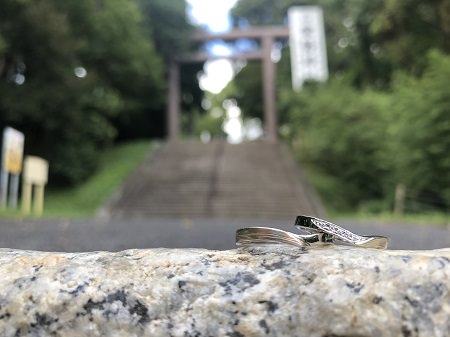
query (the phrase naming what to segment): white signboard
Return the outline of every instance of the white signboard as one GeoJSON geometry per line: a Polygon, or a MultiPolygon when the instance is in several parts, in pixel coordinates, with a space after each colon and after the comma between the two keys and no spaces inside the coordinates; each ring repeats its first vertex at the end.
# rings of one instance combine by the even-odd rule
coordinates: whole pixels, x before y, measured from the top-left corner
{"type": "Polygon", "coordinates": [[[328,71],[326,47],[323,16],[322,8],[315,6],[300,6],[296,7],[291,7],[288,12],[290,36],[290,47],[292,75],[292,81],[294,90],[300,90],[305,80],[327,81],[328,75],[328,71]]]}
{"type": "Polygon", "coordinates": [[[48,170],[49,166],[47,161],[39,157],[31,156],[26,156],[24,166],[23,178],[25,182],[33,184],[42,185],[46,185],[48,178],[48,170]]]}
{"type": "Polygon", "coordinates": [[[24,161],[23,180],[24,182],[22,190],[22,209],[25,214],[29,213],[31,208],[32,192],[33,186],[34,184],[34,206],[36,214],[42,215],[44,207],[44,187],[48,180],[48,170],[49,166],[47,161],[42,158],[33,156],[26,156],[24,161]]]}
{"type": "Polygon", "coordinates": [[[10,127],[5,127],[3,134],[2,164],[2,170],[6,172],[16,175],[20,174],[22,169],[22,165],[24,142],[24,134],[10,127]]]}

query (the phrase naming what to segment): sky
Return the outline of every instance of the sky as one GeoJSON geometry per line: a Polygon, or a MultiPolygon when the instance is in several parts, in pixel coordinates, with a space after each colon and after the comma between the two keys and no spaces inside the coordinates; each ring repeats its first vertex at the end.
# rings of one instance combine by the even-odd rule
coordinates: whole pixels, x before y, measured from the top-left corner
{"type": "MultiPolygon", "coordinates": [[[[213,33],[225,32],[231,30],[232,26],[230,11],[238,0],[186,0],[189,6],[188,12],[188,16],[191,22],[213,33]]],[[[223,128],[227,136],[228,143],[240,143],[245,138],[251,140],[260,138],[263,132],[260,120],[250,120],[243,122],[241,115],[241,111],[236,102],[232,100],[225,100],[223,105],[226,112],[226,116],[223,128]]],[[[199,85],[202,90],[206,90],[214,94],[218,94],[232,80],[235,72],[231,60],[225,59],[217,59],[206,62],[204,66],[204,72],[199,78],[199,85]]],[[[215,43],[206,48],[211,54],[229,56],[232,52],[225,44],[215,43]]]]}
{"type": "Polygon", "coordinates": [[[185,0],[191,6],[188,10],[188,15],[194,24],[207,26],[208,30],[212,32],[223,32],[231,29],[231,18],[229,12],[232,7],[236,4],[237,0],[185,0]]]}
{"type": "MultiPolygon", "coordinates": [[[[232,28],[232,24],[230,12],[231,8],[236,4],[237,0],[186,0],[188,7],[188,17],[193,24],[206,28],[210,32],[216,33],[228,31],[232,28]]],[[[199,80],[201,89],[209,91],[215,94],[219,93],[232,79],[234,74],[232,63],[225,59],[219,59],[206,62],[204,68],[204,74],[201,75],[199,80]]],[[[227,55],[232,52],[223,45],[216,44],[209,47],[209,51],[214,54],[219,55],[227,55]]]]}

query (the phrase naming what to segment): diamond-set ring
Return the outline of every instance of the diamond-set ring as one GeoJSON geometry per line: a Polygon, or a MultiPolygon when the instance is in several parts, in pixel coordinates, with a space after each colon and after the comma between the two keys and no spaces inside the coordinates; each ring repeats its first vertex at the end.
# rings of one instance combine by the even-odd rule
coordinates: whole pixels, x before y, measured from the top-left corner
{"type": "Polygon", "coordinates": [[[307,248],[322,245],[337,243],[349,244],[359,247],[381,249],[387,249],[389,241],[387,237],[379,236],[364,236],[355,234],[350,231],[335,224],[315,217],[301,215],[296,218],[294,226],[298,229],[306,232],[309,234],[297,234],[279,229],[268,227],[249,227],[238,229],[236,233],[236,245],[242,246],[268,244],[287,244],[299,247],[307,248]]]}

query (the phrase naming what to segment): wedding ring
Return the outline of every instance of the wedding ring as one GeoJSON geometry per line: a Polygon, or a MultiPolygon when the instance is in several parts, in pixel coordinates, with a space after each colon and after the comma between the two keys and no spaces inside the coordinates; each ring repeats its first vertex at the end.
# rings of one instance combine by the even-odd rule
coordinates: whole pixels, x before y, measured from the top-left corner
{"type": "Polygon", "coordinates": [[[326,233],[313,233],[306,235],[295,234],[290,232],[279,229],[267,227],[248,227],[244,228],[238,229],[236,233],[236,245],[244,246],[247,245],[276,244],[287,244],[299,247],[307,247],[316,244],[330,243],[332,239],[332,236],[326,233]]]}
{"type": "Polygon", "coordinates": [[[352,244],[360,247],[382,249],[386,249],[389,241],[388,238],[381,236],[363,236],[355,234],[350,231],[330,222],[313,217],[300,215],[296,218],[295,225],[296,228],[300,229],[313,234],[320,233],[325,233],[331,236],[332,238],[342,242],[352,244]]]}
{"type": "Polygon", "coordinates": [[[355,234],[350,231],[330,222],[313,217],[301,215],[297,217],[295,223],[295,227],[309,233],[308,235],[295,234],[290,232],[279,229],[267,227],[249,227],[238,229],[236,233],[236,244],[241,246],[250,245],[275,244],[287,244],[303,248],[330,243],[337,241],[358,246],[358,247],[382,249],[387,248],[389,240],[385,237],[381,236],[363,236],[355,234]]]}

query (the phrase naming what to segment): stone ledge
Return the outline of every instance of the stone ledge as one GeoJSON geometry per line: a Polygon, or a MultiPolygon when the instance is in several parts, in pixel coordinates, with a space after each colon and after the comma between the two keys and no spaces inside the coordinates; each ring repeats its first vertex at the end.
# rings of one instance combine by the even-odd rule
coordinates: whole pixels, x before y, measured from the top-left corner
{"type": "Polygon", "coordinates": [[[262,248],[248,248],[226,251],[212,251],[196,249],[167,249],[131,250],[115,253],[104,252],[82,253],[53,253],[0,249],[0,336],[225,336],[236,337],[265,336],[358,337],[397,336],[412,337],[448,336],[450,329],[450,249],[427,251],[381,251],[343,247],[318,248],[305,251],[283,246],[269,246],[262,248]]]}

